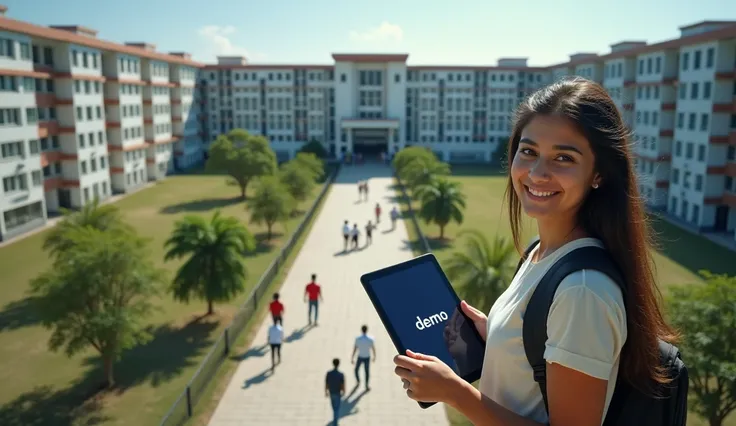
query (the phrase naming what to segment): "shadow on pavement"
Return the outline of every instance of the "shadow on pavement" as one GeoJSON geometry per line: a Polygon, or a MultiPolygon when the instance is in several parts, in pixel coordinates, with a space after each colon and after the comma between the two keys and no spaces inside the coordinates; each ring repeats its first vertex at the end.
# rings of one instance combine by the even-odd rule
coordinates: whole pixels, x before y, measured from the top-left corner
{"type": "Polygon", "coordinates": [[[253,385],[260,384],[266,380],[274,374],[270,367],[258,374],[246,380],[243,385],[242,389],[246,389],[253,385]]]}
{"type": "MultiPolygon", "coordinates": [[[[345,396],[341,402],[339,414],[339,419],[341,419],[358,413],[359,411],[357,405],[361,398],[369,392],[369,391],[365,389],[359,393],[356,393],[358,389],[358,385],[356,385],[347,396],[345,396]]],[[[329,426],[333,424],[331,420],[326,426],[329,426]]]]}
{"type": "Polygon", "coordinates": [[[246,360],[246,359],[254,357],[263,357],[267,353],[269,346],[265,344],[257,347],[252,347],[245,352],[239,355],[234,355],[230,357],[231,360],[240,361],[246,360]]]}
{"type": "Polygon", "coordinates": [[[296,329],[287,337],[283,340],[287,343],[290,343],[298,340],[304,337],[308,331],[315,327],[312,325],[306,325],[298,329],[296,329]]]}

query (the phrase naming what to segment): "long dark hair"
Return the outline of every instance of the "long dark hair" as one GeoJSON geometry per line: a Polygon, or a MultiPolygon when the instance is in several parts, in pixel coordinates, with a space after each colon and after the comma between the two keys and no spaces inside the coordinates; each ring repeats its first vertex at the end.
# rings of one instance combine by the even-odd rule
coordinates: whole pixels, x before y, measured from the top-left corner
{"type": "MultiPolygon", "coordinates": [[[[661,294],[655,283],[654,263],[650,253],[652,242],[642,202],[638,192],[629,143],[629,132],[614,102],[600,85],[582,78],[572,78],[555,83],[534,93],[518,106],[514,119],[513,129],[508,145],[508,163],[510,168],[518,148],[521,132],[534,117],[540,115],[559,116],[569,121],[587,138],[595,155],[595,170],[601,178],[600,188],[589,192],[578,213],[578,223],[590,236],[601,240],[620,270],[627,285],[626,311],[628,340],[621,351],[621,376],[634,387],[646,393],[652,393],[656,384],[667,383],[670,379],[660,367],[658,339],[673,343],[678,337],[665,321],[661,308],[661,294]]],[[[517,250],[521,253],[522,212],[521,203],[513,188],[510,173],[506,191],[512,233],[517,250]]]]}

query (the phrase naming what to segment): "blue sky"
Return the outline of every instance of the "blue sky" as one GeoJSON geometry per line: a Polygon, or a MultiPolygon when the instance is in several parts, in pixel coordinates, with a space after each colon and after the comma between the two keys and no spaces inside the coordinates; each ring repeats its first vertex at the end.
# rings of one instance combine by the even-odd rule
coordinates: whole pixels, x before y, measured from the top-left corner
{"type": "Polygon", "coordinates": [[[297,63],[330,64],[333,52],[390,53],[409,53],[409,64],[465,65],[494,64],[500,56],[528,56],[530,65],[548,65],[566,60],[569,54],[577,52],[607,52],[610,44],[626,39],[640,39],[655,42],[677,37],[680,26],[703,20],[736,20],[736,0],[617,0],[599,1],[569,0],[508,0],[503,2],[488,0],[375,0],[360,2],[353,0],[259,0],[0,0],[8,8],[7,17],[40,24],[79,24],[99,30],[98,37],[115,42],[143,41],[155,44],[160,51],[188,51],[199,61],[214,62],[216,55],[245,55],[250,62],[282,64],[297,63]]]}

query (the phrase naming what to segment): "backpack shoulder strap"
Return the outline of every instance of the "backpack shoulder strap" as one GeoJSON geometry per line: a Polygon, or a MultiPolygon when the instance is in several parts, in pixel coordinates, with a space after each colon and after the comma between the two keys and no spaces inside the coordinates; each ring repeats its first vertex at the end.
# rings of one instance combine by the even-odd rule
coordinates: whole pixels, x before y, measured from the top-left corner
{"type": "Polygon", "coordinates": [[[523,341],[526,357],[533,370],[533,377],[539,386],[547,412],[549,412],[546,383],[546,362],[544,358],[545,345],[548,338],[547,331],[547,321],[551,305],[558,287],[565,277],[577,271],[585,269],[598,271],[607,275],[619,285],[624,293],[624,282],[619,271],[605,249],[595,246],[586,246],[574,250],[560,258],[547,272],[541,279],[530,299],[523,318],[523,341]]]}
{"type": "Polygon", "coordinates": [[[531,242],[529,246],[525,250],[523,255],[518,262],[515,274],[519,271],[524,262],[529,256],[532,250],[538,245],[539,241],[539,237],[537,235],[531,242]]]}

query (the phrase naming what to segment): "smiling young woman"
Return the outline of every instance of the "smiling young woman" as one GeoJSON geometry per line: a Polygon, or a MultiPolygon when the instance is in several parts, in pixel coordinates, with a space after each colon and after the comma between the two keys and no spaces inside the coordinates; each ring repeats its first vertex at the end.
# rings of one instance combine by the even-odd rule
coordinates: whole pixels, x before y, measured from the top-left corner
{"type": "Polygon", "coordinates": [[[511,227],[517,249],[522,252],[521,235],[522,211],[537,222],[540,243],[524,261],[507,290],[497,300],[487,316],[463,302],[462,306],[486,340],[486,354],[478,390],[464,382],[437,358],[411,352],[395,357],[396,374],[400,376],[410,397],[417,400],[447,402],[477,425],[540,425],[590,426],[603,424],[619,376],[644,393],[669,379],[659,366],[658,340],[673,342],[676,336],[663,319],[649,251],[649,235],[644,212],[637,189],[627,129],[614,103],[601,86],[584,78],[559,81],[533,94],[518,107],[508,148],[510,167],[507,194],[511,227]],[[559,285],[547,319],[548,340],[546,344],[548,412],[525,355],[522,337],[523,319],[529,299],[543,276],[565,254],[584,246],[603,247],[621,272],[627,287],[626,300],[615,281],[601,272],[583,269],[568,275],[559,285]]]}

